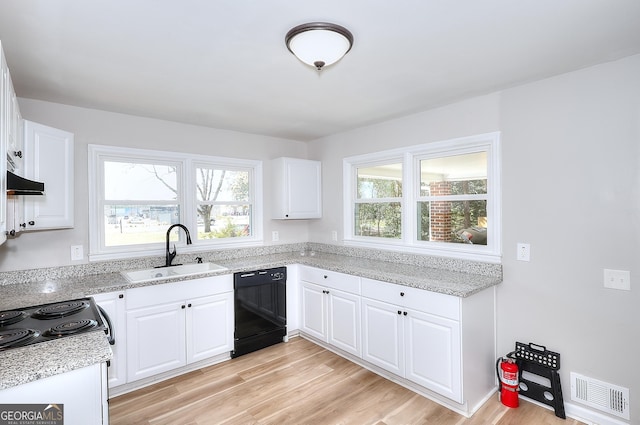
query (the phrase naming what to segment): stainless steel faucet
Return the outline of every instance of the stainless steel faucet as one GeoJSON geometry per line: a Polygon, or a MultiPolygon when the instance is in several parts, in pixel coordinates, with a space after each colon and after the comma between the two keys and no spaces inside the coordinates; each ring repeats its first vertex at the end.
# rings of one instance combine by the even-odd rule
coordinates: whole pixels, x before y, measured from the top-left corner
{"type": "MultiPolygon", "coordinates": [[[[177,254],[175,245],[174,243],[173,252],[170,251],[170,233],[173,228],[177,227],[182,228],[185,232],[187,239],[186,241],[187,245],[192,244],[192,242],[189,231],[187,227],[181,224],[172,224],[168,229],[166,235],[166,263],[164,267],[168,267],[172,266],[172,262],[177,254]]],[[[181,264],[175,264],[176,266],[181,264]]]]}

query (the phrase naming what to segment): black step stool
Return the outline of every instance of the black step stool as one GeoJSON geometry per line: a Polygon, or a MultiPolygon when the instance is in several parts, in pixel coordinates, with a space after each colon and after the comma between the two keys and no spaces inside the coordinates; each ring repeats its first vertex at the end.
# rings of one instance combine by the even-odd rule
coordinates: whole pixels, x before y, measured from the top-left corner
{"type": "Polygon", "coordinates": [[[536,401],[540,402],[553,408],[557,417],[566,419],[562,394],[560,378],[558,371],[560,367],[560,354],[546,350],[545,346],[540,346],[532,343],[526,344],[516,342],[516,350],[514,354],[519,371],[520,394],[536,401]],[[546,378],[550,383],[549,387],[522,377],[523,371],[546,378]]]}

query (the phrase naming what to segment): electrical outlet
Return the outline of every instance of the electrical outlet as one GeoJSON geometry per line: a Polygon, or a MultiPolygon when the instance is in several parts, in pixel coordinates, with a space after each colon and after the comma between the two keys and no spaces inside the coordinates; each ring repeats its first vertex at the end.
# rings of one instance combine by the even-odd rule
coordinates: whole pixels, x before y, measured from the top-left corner
{"type": "Polygon", "coordinates": [[[83,246],[81,245],[75,245],[70,247],[71,261],[78,261],[83,260],[83,246]]]}
{"type": "Polygon", "coordinates": [[[333,241],[337,241],[338,239],[337,231],[335,230],[334,229],[331,233],[332,242],[333,241]]]}
{"type": "Polygon", "coordinates": [[[277,231],[272,231],[272,241],[275,242],[279,241],[279,232],[277,231]]]}
{"type": "Polygon", "coordinates": [[[630,271],[616,270],[604,269],[604,287],[606,288],[630,291],[630,271]]]}
{"type": "Polygon", "coordinates": [[[530,261],[530,244],[526,243],[518,243],[517,246],[517,260],[520,261],[530,261]]]}

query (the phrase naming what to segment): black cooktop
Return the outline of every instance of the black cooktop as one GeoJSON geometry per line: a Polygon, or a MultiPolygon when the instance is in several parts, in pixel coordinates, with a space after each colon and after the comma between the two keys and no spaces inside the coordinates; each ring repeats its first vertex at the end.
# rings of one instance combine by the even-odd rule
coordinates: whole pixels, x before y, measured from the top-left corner
{"type": "Polygon", "coordinates": [[[87,332],[99,330],[107,332],[107,328],[104,323],[95,301],[91,298],[78,299],[6,311],[0,311],[0,351],[6,350],[87,332]]]}

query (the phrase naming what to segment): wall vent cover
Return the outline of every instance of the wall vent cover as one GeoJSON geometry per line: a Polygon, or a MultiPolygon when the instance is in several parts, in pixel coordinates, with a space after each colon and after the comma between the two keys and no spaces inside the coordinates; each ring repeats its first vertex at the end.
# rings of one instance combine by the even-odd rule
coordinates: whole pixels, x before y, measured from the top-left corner
{"type": "Polygon", "coordinates": [[[571,373],[571,400],[581,402],[589,406],[602,411],[629,420],[629,389],[604,382],[572,372],[571,373]]]}

